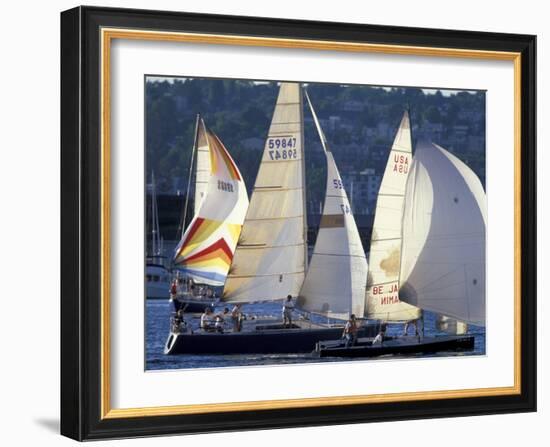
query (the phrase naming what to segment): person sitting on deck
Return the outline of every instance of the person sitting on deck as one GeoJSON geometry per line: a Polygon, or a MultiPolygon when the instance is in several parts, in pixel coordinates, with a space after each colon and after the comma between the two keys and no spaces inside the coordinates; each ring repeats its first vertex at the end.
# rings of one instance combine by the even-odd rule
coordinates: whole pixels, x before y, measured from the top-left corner
{"type": "Polygon", "coordinates": [[[288,295],[286,300],[283,305],[283,326],[287,328],[287,321],[288,323],[288,327],[291,328],[292,326],[292,313],[294,309],[294,304],[292,300],[292,296],[288,295]]]}
{"type": "Polygon", "coordinates": [[[350,345],[353,346],[356,342],[358,329],[355,315],[351,314],[350,318],[346,323],[344,327],[344,331],[341,338],[345,339],[345,346],[347,349],[350,345]]]}
{"type": "Polygon", "coordinates": [[[214,326],[216,331],[222,333],[223,333],[224,327],[225,319],[229,313],[229,309],[227,308],[228,307],[224,308],[223,312],[216,315],[215,318],[215,322],[214,326]]]}
{"type": "Polygon", "coordinates": [[[379,332],[374,339],[372,343],[372,345],[382,345],[384,339],[385,333],[385,328],[386,327],[382,326],[379,332]]]}
{"type": "Polygon", "coordinates": [[[242,323],[242,315],[240,309],[240,305],[238,302],[233,308],[231,312],[231,317],[233,325],[233,332],[239,332],[241,331],[242,323]]]}
{"type": "Polygon", "coordinates": [[[212,309],[209,307],[207,307],[204,312],[201,316],[200,321],[200,327],[203,331],[207,332],[211,332],[215,329],[214,328],[212,324],[212,309]]]}

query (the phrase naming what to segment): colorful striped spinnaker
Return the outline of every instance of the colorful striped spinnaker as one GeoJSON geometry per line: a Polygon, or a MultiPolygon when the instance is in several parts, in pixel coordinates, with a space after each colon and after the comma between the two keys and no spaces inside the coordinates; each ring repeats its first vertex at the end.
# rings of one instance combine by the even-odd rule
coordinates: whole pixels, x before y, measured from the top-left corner
{"type": "Polygon", "coordinates": [[[230,267],[249,203],[245,185],[241,175],[234,161],[220,139],[210,130],[205,126],[201,118],[199,125],[198,134],[198,140],[206,143],[210,154],[210,175],[206,192],[201,202],[200,207],[183,235],[181,240],[175,250],[174,263],[178,269],[197,283],[215,286],[223,286],[230,267]]]}

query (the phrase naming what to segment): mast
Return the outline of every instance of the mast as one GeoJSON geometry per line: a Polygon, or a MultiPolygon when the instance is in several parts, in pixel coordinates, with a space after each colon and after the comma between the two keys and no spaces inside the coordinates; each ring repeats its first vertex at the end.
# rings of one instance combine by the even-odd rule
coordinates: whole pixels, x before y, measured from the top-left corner
{"type": "Polygon", "coordinates": [[[364,315],[364,295],[368,270],[366,258],[359,234],[343,184],[335,162],[307,92],[304,92],[320,138],[327,162],[327,181],[324,206],[311,261],[299,296],[298,305],[304,310],[337,318],[348,318],[350,314],[364,315]]]}
{"type": "Polygon", "coordinates": [[[160,241],[160,229],[158,217],[158,209],[156,191],[156,185],[155,180],[154,171],[152,171],[152,175],[151,182],[152,180],[151,193],[151,222],[152,244],[152,257],[157,257],[161,255],[162,247],[160,241]]]}
{"type": "Polygon", "coordinates": [[[197,149],[198,136],[199,132],[199,125],[201,120],[200,113],[196,115],[195,130],[193,145],[191,155],[191,159],[189,167],[188,181],[185,200],[183,210],[182,217],[178,231],[179,236],[180,234],[180,239],[182,238],[185,231],[185,228],[188,204],[190,191],[191,187],[191,183],[194,161],[194,156],[197,149]]]}
{"type": "Polygon", "coordinates": [[[282,300],[288,295],[297,296],[303,283],[307,256],[307,233],[303,144],[303,103],[299,83],[282,82],[280,87],[262,157],[240,238],[225,285],[222,300],[233,302],[268,301],[282,300]]]}
{"type": "Polygon", "coordinates": [[[303,181],[302,189],[303,219],[304,261],[304,272],[307,272],[309,259],[308,255],[308,234],[307,211],[306,185],[307,185],[306,179],[305,158],[305,139],[303,112],[303,98],[301,93],[302,89],[301,84],[298,84],[299,92],[299,109],[301,128],[301,144],[303,161],[302,162],[302,183],[303,181]]]}

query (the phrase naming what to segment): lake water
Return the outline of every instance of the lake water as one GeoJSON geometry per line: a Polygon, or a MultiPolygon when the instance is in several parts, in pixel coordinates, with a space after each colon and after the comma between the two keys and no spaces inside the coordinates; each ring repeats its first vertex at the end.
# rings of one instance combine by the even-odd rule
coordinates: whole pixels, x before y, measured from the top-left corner
{"type": "MultiPolygon", "coordinates": [[[[273,355],[257,354],[235,355],[174,355],[168,356],[163,354],[164,345],[168,335],[170,316],[172,309],[167,300],[146,300],[146,370],[227,367],[254,365],[267,365],[297,363],[312,363],[342,361],[365,361],[365,358],[351,359],[325,358],[321,359],[308,354],[281,354],[273,355]]],[[[485,355],[485,328],[470,326],[469,332],[476,335],[474,350],[465,352],[441,352],[429,355],[419,354],[404,356],[386,356],[369,359],[369,361],[392,358],[467,356],[468,355],[485,355]]],[[[281,317],[280,305],[272,303],[243,305],[242,309],[244,313],[267,315],[277,318],[281,317]]],[[[435,329],[435,319],[433,314],[425,312],[425,335],[445,335],[435,329]]],[[[403,324],[388,325],[388,335],[398,335],[403,329],[403,324]]],[[[198,324],[198,318],[193,322],[198,324]]]]}

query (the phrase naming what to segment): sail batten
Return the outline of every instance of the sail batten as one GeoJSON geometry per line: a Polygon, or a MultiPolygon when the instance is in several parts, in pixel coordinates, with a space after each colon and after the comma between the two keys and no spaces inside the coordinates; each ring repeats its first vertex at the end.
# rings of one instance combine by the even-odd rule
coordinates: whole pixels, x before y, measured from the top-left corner
{"type": "Polygon", "coordinates": [[[402,301],[399,294],[402,238],[403,208],[405,199],[406,185],[412,160],[412,143],[409,114],[405,111],[396,134],[388,159],[380,187],[376,206],[374,223],[372,232],[369,259],[369,268],[366,292],[365,316],[374,319],[381,319],[387,321],[407,321],[420,317],[420,310],[402,301]]]}
{"type": "Polygon", "coordinates": [[[310,263],[299,297],[298,304],[302,309],[316,314],[329,316],[335,318],[347,318],[351,314],[362,315],[364,311],[364,293],[368,268],[366,258],[348,198],[335,162],[307,92],[306,97],[325,153],[327,165],[327,182],[324,205],[318,233],[310,263]]]}
{"type": "Polygon", "coordinates": [[[224,289],[222,300],[230,302],[271,301],[283,299],[288,295],[297,296],[303,281],[306,262],[307,241],[304,188],[305,182],[303,147],[303,124],[301,88],[299,84],[286,82],[281,84],[265,146],[239,242],[224,289]]]}
{"type": "Polygon", "coordinates": [[[245,185],[240,173],[229,153],[219,138],[205,126],[204,121],[200,119],[198,130],[198,140],[199,148],[197,162],[205,164],[205,160],[200,160],[201,147],[206,148],[209,168],[207,186],[202,196],[199,207],[175,250],[173,262],[177,269],[198,283],[220,286],[224,283],[232,261],[233,255],[241,230],[248,203],[248,198],[245,185]]]}

